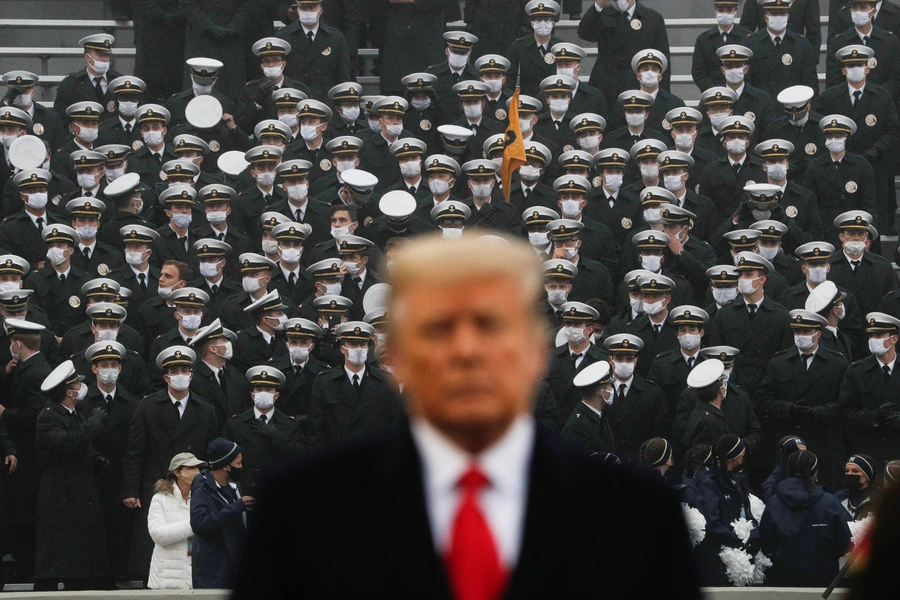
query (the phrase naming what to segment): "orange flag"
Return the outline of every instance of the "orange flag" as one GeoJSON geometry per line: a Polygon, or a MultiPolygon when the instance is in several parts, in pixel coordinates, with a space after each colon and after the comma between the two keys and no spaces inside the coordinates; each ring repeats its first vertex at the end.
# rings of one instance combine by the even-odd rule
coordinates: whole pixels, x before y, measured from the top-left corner
{"type": "Polygon", "coordinates": [[[518,86],[511,100],[508,115],[508,126],[506,130],[501,177],[502,186],[505,199],[508,203],[510,197],[511,177],[513,172],[526,163],[525,148],[518,114],[519,92],[518,86]]]}

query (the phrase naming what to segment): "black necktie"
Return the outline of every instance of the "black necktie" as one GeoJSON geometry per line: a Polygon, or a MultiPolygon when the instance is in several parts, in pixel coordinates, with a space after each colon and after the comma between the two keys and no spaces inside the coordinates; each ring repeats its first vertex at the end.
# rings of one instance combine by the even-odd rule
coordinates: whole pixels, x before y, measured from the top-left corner
{"type": "Polygon", "coordinates": [[[44,220],[41,216],[36,219],[37,228],[40,232],[43,229],[44,225],[44,220]]]}
{"type": "Polygon", "coordinates": [[[111,405],[113,401],[113,397],[109,394],[106,394],[105,399],[107,406],[111,405]]]}
{"type": "Polygon", "coordinates": [[[216,237],[220,241],[224,241],[225,235],[223,232],[219,232],[216,237]]]}
{"type": "Polygon", "coordinates": [[[354,374],[352,380],[352,384],[357,391],[359,390],[360,384],[359,376],[356,374],[354,374]]]}
{"type": "Polygon", "coordinates": [[[143,292],[146,293],[147,290],[146,275],[143,273],[138,274],[139,284],[143,292]]]}
{"type": "Polygon", "coordinates": [[[556,120],[553,121],[556,130],[558,131],[560,128],[560,122],[556,120]]]}
{"type": "Polygon", "coordinates": [[[582,353],[574,353],[572,354],[573,366],[577,368],[578,360],[582,357],[582,353]]]}
{"type": "Polygon", "coordinates": [[[408,191],[411,195],[415,196],[416,192],[416,188],[414,186],[410,186],[408,189],[408,191]]]}
{"type": "Polygon", "coordinates": [[[151,153],[155,162],[157,166],[161,165],[161,157],[160,153],[151,153]]]}
{"type": "Polygon", "coordinates": [[[259,418],[259,420],[264,426],[267,422],[267,417],[265,414],[261,414],[259,418]]]}
{"type": "Polygon", "coordinates": [[[292,288],[295,286],[297,278],[296,279],[296,274],[293,272],[291,272],[288,277],[289,284],[292,288]]]}
{"type": "Polygon", "coordinates": [[[60,273],[59,278],[61,284],[65,284],[66,280],[66,276],[65,274],[61,274],[60,273]]]}
{"type": "Polygon", "coordinates": [[[727,33],[723,33],[722,35],[722,39],[723,45],[728,43],[728,35],[727,33]]]}
{"type": "Polygon", "coordinates": [[[738,175],[740,171],[741,167],[741,163],[735,162],[732,164],[732,168],[735,174],[738,175]]]}
{"type": "Polygon", "coordinates": [[[654,324],[652,325],[653,329],[653,335],[655,339],[658,336],[660,332],[661,326],[660,324],[654,324]]]}
{"type": "Polygon", "coordinates": [[[886,382],[890,379],[891,373],[890,367],[888,365],[884,365],[883,364],[882,369],[884,376],[885,382],[886,382]]]}
{"type": "Polygon", "coordinates": [[[751,319],[756,316],[757,308],[758,308],[756,304],[747,304],[749,311],[751,319]]]}
{"type": "Polygon", "coordinates": [[[301,210],[297,209],[295,213],[296,222],[301,223],[303,223],[303,214],[301,210]]]}
{"type": "Polygon", "coordinates": [[[810,360],[813,356],[813,354],[801,354],[801,357],[807,369],[809,368],[809,362],[810,360]]]}
{"type": "Polygon", "coordinates": [[[182,237],[178,238],[178,240],[182,245],[186,253],[188,253],[189,252],[188,247],[188,239],[187,235],[182,237]]]}
{"type": "Polygon", "coordinates": [[[130,123],[126,123],[124,127],[126,132],[126,134],[130,135],[132,131],[132,126],[130,123]]]}
{"type": "Polygon", "coordinates": [[[362,281],[360,277],[352,277],[352,280],[356,285],[360,290],[362,287],[362,281]]]}
{"type": "Polygon", "coordinates": [[[214,296],[215,295],[218,289],[218,285],[217,284],[213,284],[211,287],[211,292],[214,296]]]}
{"type": "Polygon", "coordinates": [[[85,192],[84,197],[93,197],[93,196],[92,192],[85,192]]]}
{"type": "Polygon", "coordinates": [[[692,356],[687,359],[687,362],[689,369],[692,369],[694,365],[695,357],[692,356]]]}
{"type": "Polygon", "coordinates": [[[833,161],[833,165],[835,169],[835,170],[839,169],[840,165],[840,161],[833,161]]]}
{"type": "Polygon", "coordinates": [[[314,35],[312,31],[308,31],[307,33],[307,37],[311,44],[312,43],[314,42],[314,35]]]}
{"type": "Polygon", "coordinates": [[[176,420],[180,421],[181,415],[180,406],[180,402],[174,402],[172,405],[175,413],[176,419],[176,420]]]}
{"type": "Polygon", "coordinates": [[[104,94],[101,83],[102,81],[102,77],[94,77],[93,82],[94,80],[94,85],[97,98],[99,103],[103,104],[104,94]]]}
{"type": "Polygon", "coordinates": [[[861,261],[859,260],[851,260],[851,264],[854,272],[855,274],[855,272],[859,266],[861,261]]]}
{"type": "Polygon", "coordinates": [[[782,42],[782,38],[780,36],[776,36],[774,39],[775,47],[776,49],[780,48],[781,42],[782,42]]]}
{"type": "Polygon", "coordinates": [[[625,383],[621,383],[618,389],[618,393],[616,395],[618,400],[623,399],[626,393],[626,385],[625,383]]]}
{"type": "Polygon", "coordinates": [[[862,37],[862,43],[864,46],[868,46],[869,38],[868,34],[862,37]]]}
{"type": "Polygon", "coordinates": [[[264,195],[265,202],[268,204],[271,202],[272,196],[270,193],[268,193],[264,195]]]}
{"type": "Polygon", "coordinates": [[[85,261],[88,262],[90,261],[90,248],[88,247],[84,247],[82,251],[84,256],[85,261]]]}
{"type": "Polygon", "coordinates": [[[852,101],[853,107],[857,105],[861,98],[862,92],[861,90],[857,90],[853,92],[853,103],[852,101]]]}
{"type": "Polygon", "coordinates": [[[546,54],[546,50],[545,46],[541,45],[538,45],[538,48],[540,53],[542,57],[546,54]]]}

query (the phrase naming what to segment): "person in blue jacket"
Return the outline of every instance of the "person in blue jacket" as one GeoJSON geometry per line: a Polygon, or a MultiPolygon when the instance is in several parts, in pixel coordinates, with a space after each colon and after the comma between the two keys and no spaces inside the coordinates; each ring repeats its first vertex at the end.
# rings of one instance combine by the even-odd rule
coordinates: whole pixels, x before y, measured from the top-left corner
{"type": "Polygon", "coordinates": [[[837,499],[853,520],[858,520],[866,517],[872,511],[877,471],[876,462],[872,457],[864,454],[857,454],[848,458],[845,467],[845,473],[844,488],[834,494],[837,499]]]}
{"type": "Polygon", "coordinates": [[[246,536],[246,512],[254,507],[255,499],[249,496],[243,496],[238,482],[241,474],[242,462],[241,448],[234,442],[218,437],[209,444],[207,456],[209,467],[201,471],[192,483],[190,515],[190,523],[194,534],[192,550],[192,576],[194,589],[229,589],[235,578],[246,536]]]}
{"type": "Polygon", "coordinates": [[[681,501],[692,507],[699,509],[699,482],[711,473],[706,463],[712,458],[712,447],[707,444],[698,444],[693,446],[686,452],[684,460],[684,470],[680,485],[675,489],[680,493],[681,501]]]}
{"type": "Polygon", "coordinates": [[[781,587],[827,587],[839,572],[839,559],[850,549],[851,535],[848,523],[850,517],[835,497],[825,491],[816,483],[818,475],[818,460],[814,452],[800,449],[789,456],[785,479],[778,483],[774,494],[769,500],[760,522],[762,550],[774,562],[766,574],[766,585],[781,587]]]}
{"type": "Polygon", "coordinates": [[[800,438],[796,436],[785,436],[779,441],[778,458],[777,462],[772,472],[763,485],[763,500],[767,503],[775,493],[777,484],[781,482],[786,476],[788,459],[795,451],[807,449],[806,443],[800,438]]]}
{"type": "Polygon", "coordinates": [[[756,554],[760,546],[758,526],[751,512],[749,495],[743,470],[746,453],[744,442],[736,434],[728,433],[719,437],[714,447],[715,471],[699,481],[699,509],[706,519],[706,537],[697,547],[695,556],[702,586],[730,586],[724,567],[719,555],[722,546],[742,548],[752,556],[756,554]],[[742,517],[755,525],[746,543],[741,540],[731,527],[732,523],[742,517]]]}

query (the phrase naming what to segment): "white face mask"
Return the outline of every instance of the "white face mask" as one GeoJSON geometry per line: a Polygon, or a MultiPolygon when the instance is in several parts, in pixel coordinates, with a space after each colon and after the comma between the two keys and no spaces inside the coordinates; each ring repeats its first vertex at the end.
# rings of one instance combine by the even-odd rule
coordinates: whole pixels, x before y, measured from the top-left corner
{"type": "Polygon", "coordinates": [[[403,123],[397,124],[385,124],[385,131],[388,135],[396,138],[403,134],[403,123]]]}
{"type": "Polygon", "coordinates": [[[129,251],[125,253],[125,258],[127,263],[132,266],[137,266],[141,265],[144,261],[143,256],[144,252],[139,252],[129,251]]]}
{"type": "Polygon", "coordinates": [[[319,14],[317,9],[315,10],[299,10],[299,20],[301,24],[309,26],[310,30],[318,22],[319,18],[319,14]]]}
{"type": "Polygon", "coordinates": [[[31,208],[37,210],[41,210],[46,206],[47,202],[47,192],[42,192],[40,193],[32,193],[27,195],[27,205],[31,208]]]}
{"type": "Polygon", "coordinates": [[[481,198],[489,198],[491,194],[492,188],[492,184],[473,184],[471,187],[472,192],[474,197],[481,198]]]}
{"type": "Polygon", "coordinates": [[[381,132],[381,123],[379,119],[375,118],[367,118],[367,122],[370,130],[377,133],[381,132]]]}
{"type": "Polygon", "coordinates": [[[346,267],[348,272],[351,276],[355,276],[362,270],[363,266],[361,262],[357,263],[345,261],[342,261],[342,265],[346,267]]]}
{"type": "Polygon", "coordinates": [[[310,353],[311,347],[309,346],[288,346],[289,354],[293,364],[301,364],[307,361],[310,353]]]}
{"type": "Polygon", "coordinates": [[[118,329],[97,329],[97,341],[115,341],[117,338],[118,329]]]}
{"type": "Polygon", "coordinates": [[[626,380],[632,376],[635,368],[635,362],[626,362],[612,361],[613,369],[615,376],[620,379],[626,380]]]}
{"type": "Polygon", "coordinates": [[[182,392],[187,390],[190,386],[191,376],[186,374],[175,375],[169,376],[169,387],[176,392],[182,392]]]}
{"type": "Polygon", "coordinates": [[[152,130],[143,131],[141,135],[146,145],[152,147],[157,147],[163,143],[163,135],[162,131],[152,130]]]}
{"type": "Polygon", "coordinates": [[[531,23],[534,31],[538,36],[545,37],[551,35],[553,28],[553,22],[537,21],[532,21],[531,23]]]}
{"type": "Polygon", "coordinates": [[[558,307],[565,303],[567,300],[568,295],[568,291],[564,290],[559,290],[555,289],[553,290],[547,290],[548,302],[552,305],[558,307]]]}
{"type": "Polygon", "coordinates": [[[547,232],[528,232],[528,236],[530,244],[535,247],[545,247],[549,242],[549,237],[547,232]]]}
{"type": "Polygon", "coordinates": [[[216,224],[222,223],[226,221],[227,217],[227,211],[211,211],[206,213],[206,217],[209,223],[216,224]]]}
{"type": "Polygon", "coordinates": [[[851,19],[855,26],[860,27],[867,25],[872,19],[870,11],[855,11],[851,10],[851,19]]]}
{"type": "Polygon", "coordinates": [[[531,118],[526,119],[520,119],[520,127],[523,134],[527,136],[530,131],[531,131],[532,127],[531,122],[531,118]]]}
{"type": "Polygon", "coordinates": [[[357,106],[347,108],[347,107],[341,109],[342,118],[348,123],[353,123],[359,118],[360,114],[360,108],[361,107],[357,106]]]}
{"type": "Polygon", "coordinates": [[[57,266],[65,262],[68,258],[65,254],[65,250],[61,248],[56,247],[52,247],[47,249],[46,255],[52,264],[52,265],[57,266]]]}
{"type": "Polygon", "coordinates": [[[470,119],[478,119],[482,117],[483,108],[481,104],[467,104],[463,106],[465,116],[470,119]]]}
{"type": "Polygon", "coordinates": [[[226,360],[231,360],[233,357],[233,345],[231,341],[226,341],[223,353],[220,355],[226,360]]]}
{"type": "Polygon", "coordinates": [[[76,396],[75,400],[80,402],[86,397],[87,393],[87,385],[81,383],[76,396]]]}
{"type": "Polygon", "coordinates": [[[563,67],[557,67],[556,72],[558,76],[562,75],[570,77],[575,78],[575,67],[561,68],[563,67]]]}
{"type": "Polygon", "coordinates": [[[641,83],[647,87],[656,87],[659,83],[661,79],[661,74],[651,70],[640,72],[641,83]]]}
{"type": "Polygon", "coordinates": [[[0,135],[0,143],[8,150],[12,144],[19,136],[15,134],[11,135],[0,135]]]}
{"type": "Polygon", "coordinates": [[[644,164],[640,166],[640,170],[642,178],[649,180],[654,180],[658,178],[659,174],[659,165],[650,165],[644,164]]]}
{"type": "Polygon", "coordinates": [[[573,261],[578,251],[578,248],[570,247],[572,248],[562,248],[563,252],[564,250],[566,260],[573,261]]]}
{"type": "Polygon", "coordinates": [[[286,113],[278,116],[278,120],[293,130],[297,128],[299,123],[299,118],[297,114],[286,113]]]}
{"type": "Polygon", "coordinates": [[[107,180],[111,182],[125,175],[126,171],[124,167],[114,169],[108,168],[105,169],[105,176],[107,180]]]}
{"type": "Polygon", "coordinates": [[[491,78],[487,79],[482,79],[482,82],[489,87],[489,93],[494,94],[500,92],[502,88],[503,82],[503,78],[491,78]]]}
{"type": "Polygon", "coordinates": [[[603,176],[603,180],[605,185],[610,191],[614,192],[618,191],[621,187],[623,182],[623,174],[607,174],[603,176]]]}
{"type": "Polygon", "coordinates": [[[759,254],[768,260],[771,261],[775,259],[779,252],[779,246],[770,247],[760,246],[758,248],[759,254]]]}
{"type": "Polygon", "coordinates": [[[738,290],[742,296],[751,296],[756,292],[758,288],[753,283],[760,278],[746,279],[742,278],[738,280],[738,290]]]}
{"type": "Polygon", "coordinates": [[[847,68],[847,72],[846,77],[849,82],[854,83],[859,83],[865,80],[866,76],[866,66],[855,66],[847,68]]]}
{"type": "Polygon", "coordinates": [[[837,137],[833,138],[826,139],[825,144],[826,147],[831,153],[838,154],[845,150],[846,142],[846,137],[837,137]]]}
{"type": "Polygon", "coordinates": [[[451,68],[458,70],[463,69],[467,65],[469,56],[468,54],[462,55],[457,54],[450,52],[448,58],[448,62],[451,68]]]}
{"type": "Polygon", "coordinates": [[[836,304],[833,308],[833,314],[837,317],[838,321],[844,320],[845,314],[845,310],[843,304],[836,304]]]}
{"type": "Polygon", "coordinates": [[[252,277],[248,277],[246,276],[242,278],[242,288],[245,292],[249,293],[253,293],[261,289],[260,278],[252,277]]]}
{"type": "Polygon", "coordinates": [[[645,256],[640,254],[639,258],[643,268],[649,271],[656,272],[660,269],[662,260],[662,256],[649,255],[645,256]]]}
{"type": "Polygon", "coordinates": [[[138,102],[118,102],[118,112],[124,117],[129,120],[133,118],[136,112],[138,106],[138,102]]]}
{"type": "Polygon", "coordinates": [[[584,330],[576,327],[570,326],[566,326],[564,329],[565,336],[568,342],[575,345],[581,344],[586,338],[584,330]]]}
{"type": "Polygon", "coordinates": [[[643,303],[642,299],[638,299],[629,297],[629,303],[631,308],[633,312],[637,314],[641,314],[644,312],[643,303]]]}
{"type": "Polygon", "coordinates": [[[463,232],[463,228],[454,228],[440,227],[442,233],[442,237],[448,239],[458,239],[462,238],[463,232]]]}
{"type": "Polygon", "coordinates": [[[213,92],[214,83],[207,85],[201,85],[193,81],[192,82],[192,90],[195,96],[209,95],[213,92]]]}
{"type": "Polygon", "coordinates": [[[443,195],[449,191],[450,187],[449,182],[445,181],[441,179],[433,179],[428,182],[429,188],[432,193],[437,196],[443,195]]]}
{"type": "Polygon", "coordinates": [[[368,352],[368,348],[362,347],[364,348],[347,348],[347,355],[349,362],[355,366],[363,365],[366,361],[368,352]]]}
{"type": "Polygon", "coordinates": [[[719,288],[717,287],[712,289],[712,294],[717,304],[724,305],[733,300],[737,297],[738,293],[736,288],[719,288]]]}
{"type": "Polygon", "coordinates": [[[406,178],[411,178],[419,176],[421,173],[421,160],[414,160],[405,162],[399,164],[401,175],[406,178]]]}
{"type": "Polygon", "coordinates": [[[788,166],[784,164],[780,163],[774,163],[766,166],[767,175],[774,180],[779,181],[785,179],[787,175],[788,171],[788,166]]]}
{"type": "Polygon", "coordinates": [[[281,257],[283,262],[291,264],[298,263],[301,258],[302,254],[302,248],[280,248],[281,257]]]}
{"type": "Polygon", "coordinates": [[[417,111],[423,111],[427,109],[431,104],[431,99],[432,98],[428,97],[424,99],[411,99],[411,106],[417,111]]]}
{"type": "Polygon", "coordinates": [[[171,218],[172,222],[176,227],[184,229],[189,227],[192,221],[192,213],[173,213],[171,218]]]}
{"type": "Polygon", "coordinates": [[[645,113],[638,113],[626,112],[625,116],[628,126],[635,128],[643,127],[645,121],[646,115],[645,113]]]}
{"type": "Polygon", "coordinates": [[[169,299],[174,291],[173,286],[167,287],[159,286],[157,291],[159,296],[167,301],[169,299]]]}
{"type": "Polygon", "coordinates": [[[318,126],[308,125],[300,125],[300,134],[303,139],[308,142],[313,141],[319,136],[318,126]]]}
{"type": "Polygon", "coordinates": [[[783,32],[786,30],[788,23],[788,15],[769,15],[767,18],[768,27],[772,32],[779,33],[783,32]]]}
{"type": "Polygon", "coordinates": [[[676,148],[681,151],[690,150],[693,146],[693,134],[681,133],[683,134],[676,134],[674,141],[676,148]]]}
{"type": "Polygon", "coordinates": [[[849,242],[843,242],[843,248],[847,254],[852,256],[856,256],[860,255],[865,252],[866,246],[866,242],[860,241],[853,241],[849,242]]]}
{"type": "Polygon", "coordinates": [[[256,179],[259,185],[266,187],[273,185],[275,180],[275,172],[263,172],[256,174],[256,179]]]}
{"type": "Polygon", "coordinates": [[[309,188],[308,184],[296,184],[287,186],[287,195],[290,200],[298,201],[302,201],[307,197],[309,188]]]}
{"type": "Polygon", "coordinates": [[[275,399],[274,393],[268,392],[255,392],[252,394],[255,407],[261,411],[266,411],[274,407],[275,399]]]}
{"type": "Polygon", "coordinates": [[[13,102],[13,106],[21,108],[29,107],[32,103],[33,93],[28,93],[26,94],[20,94],[14,98],[13,102]]]}
{"type": "Polygon", "coordinates": [[[341,283],[333,283],[331,284],[321,284],[324,288],[324,293],[327,295],[339,295],[341,291],[342,285],[341,283]]]}
{"type": "Polygon", "coordinates": [[[592,152],[598,149],[600,144],[600,139],[599,135],[590,135],[578,138],[577,141],[581,149],[587,152],[592,152]]]}
{"type": "Polygon", "coordinates": [[[730,27],[734,22],[736,14],[732,13],[716,12],[716,18],[717,24],[723,27],[730,27]]]}
{"type": "Polygon", "coordinates": [[[810,282],[817,285],[822,283],[826,280],[828,271],[828,267],[808,267],[808,278],[810,282]]]}
{"type": "Polygon", "coordinates": [[[98,127],[90,127],[80,126],[79,131],[77,137],[86,143],[90,144],[95,141],[98,137],[98,127]]]}
{"type": "Polygon", "coordinates": [[[619,12],[626,13],[629,7],[629,0],[613,0],[613,5],[614,3],[615,8],[619,10],[619,12]]]}
{"type": "Polygon", "coordinates": [[[282,75],[283,71],[283,66],[273,66],[271,67],[263,67],[263,72],[266,79],[271,81],[275,81],[282,75]]]}
{"type": "Polygon", "coordinates": [[[657,208],[648,208],[643,210],[643,218],[646,223],[650,225],[656,224],[661,222],[661,209],[657,208]]]}
{"type": "Polygon", "coordinates": [[[643,302],[643,308],[645,313],[649,315],[655,315],[663,311],[665,308],[664,302],[662,300],[655,302],[651,303],[643,302]]]}
{"type": "Polygon", "coordinates": [[[682,175],[665,175],[663,178],[664,185],[666,189],[673,192],[680,189],[683,185],[682,175]]]}
{"type": "Polygon", "coordinates": [[[356,159],[349,160],[337,160],[337,169],[340,174],[348,170],[356,168],[356,159]]]}
{"type": "Polygon", "coordinates": [[[0,282],[0,292],[10,291],[15,290],[21,289],[20,287],[20,283],[18,282],[6,281],[8,282],[0,282]]]}
{"type": "Polygon", "coordinates": [[[724,73],[727,82],[733,84],[737,84],[743,81],[745,76],[743,66],[738,68],[726,69],[724,73]]]}
{"type": "Polygon", "coordinates": [[[741,155],[745,153],[747,145],[747,142],[742,139],[736,138],[726,142],[726,149],[729,154],[736,155],[741,155]]]}
{"type": "Polygon", "coordinates": [[[81,241],[94,239],[96,236],[98,228],[95,226],[82,226],[80,227],[76,227],[76,231],[81,241]]]}
{"type": "Polygon", "coordinates": [[[274,240],[261,240],[261,248],[264,254],[268,255],[277,254],[277,242],[274,240]]]}
{"type": "Polygon", "coordinates": [[[110,66],[110,61],[101,61],[91,56],[91,69],[96,73],[101,76],[105,75],[108,71],[110,66]]]}
{"type": "Polygon", "coordinates": [[[727,112],[723,112],[721,113],[714,113],[708,115],[710,122],[713,127],[718,130],[723,122],[730,116],[727,112]]]}
{"type": "Polygon", "coordinates": [[[679,344],[681,348],[687,351],[692,351],[700,345],[701,340],[701,336],[698,334],[686,334],[678,338],[679,344]]]}
{"type": "MultiPolygon", "coordinates": [[[[540,178],[541,174],[541,169],[528,165],[524,165],[519,169],[520,177],[523,179],[529,181],[534,181],[540,178]]],[[[502,166],[502,158],[501,161],[502,166]]]]}
{"type": "Polygon", "coordinates": [[[136,214],[140,214],[142,212],[143,206],[143,201],[141,198],[137,198],[132,200],[132,204],[135,208],[136,214]]]}
{"type": "Polygon", "coordinates": [[[193,331],[199,328],[201,324],[202,315],[181,315],[181,322],[182,328],[189,331],[193,331]]]}
{"type": "Polygon", "coordinates": [[[211,279],[217,276],[219,272],[219,262],[199,262],[199,271],[202,276],[207,279],[211,279]]]}
{"type": "Polygon", "coordinates": [[[89,190],[93,189],[97,184],[96,180],[94,175],[82,173],[78,173],[77,176],[77,183],[82,189],[89,190]]]}
{"type": "Polygon", "coordinates": [[[113,385],[117,382],[119,375],[119,369],[113,368],[108,368],[104,369],[98,369],[98,378],[99,382],[105,385],[113,385]]]}
{"type": "Polygon", "coordinates": [[[871,353],[876,356],[881,356],[887,353],[891,346],[889,343],[886,347],[885,342],[889,341],[889,339],[870,338],[868,341],[868,346],[871,353]]]}
{"type": "Polygon", "coordinates": [[[561,203],[561,208],[563,215],[567,218],[571,219],[577,217],[581,212],[581,201],[575,200],[562,200],[561,203]]]}
{"type": "Polygon", "coordinates": [[[283,331],[286,321],[287,323],[288,317],[283,314],[277,317],[267,317],[270,322],[273,318],[277,320],[277,324],[271,325],[275,331],[283,331]]]}
{"type": "Polygon", "coordinates": [[[801,351],[807,351],[811,349],[815,346],[814,335],[798,335],[794,334],[794,342],[797,348],[801,351]]]}
{"type": "Polygon", "coordinates": [[[550,99],[548,103],[550,110],[558,114],[567,112],[570,104],[570,100],[566,99],[550,99]]]}

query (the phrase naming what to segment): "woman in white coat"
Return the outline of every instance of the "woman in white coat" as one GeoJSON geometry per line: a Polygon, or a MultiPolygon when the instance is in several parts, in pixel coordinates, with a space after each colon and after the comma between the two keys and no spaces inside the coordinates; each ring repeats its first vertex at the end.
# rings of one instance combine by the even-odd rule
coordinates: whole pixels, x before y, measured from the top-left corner
{"type": "Polygon", "coordinates": [[[190,524],[190,494],[192,481],[206,464],[190,453],[180,453],[171,460],[167,477],[157,482],[148,513],[148,529],[155,546],[153,551],[148,580],[148,589],[191,589],[192,583],[191,540],[193,534],[190,524]]]}

